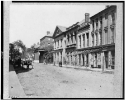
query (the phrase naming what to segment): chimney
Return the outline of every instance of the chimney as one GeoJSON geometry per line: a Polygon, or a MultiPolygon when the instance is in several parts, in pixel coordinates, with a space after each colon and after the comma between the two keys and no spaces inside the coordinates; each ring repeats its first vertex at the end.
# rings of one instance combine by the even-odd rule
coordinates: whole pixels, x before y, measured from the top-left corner
{"type": "Polygon", "coordinates": [[[105,8],[111,7],[110,6],[110,5],[106,5],[105,8]]]}
{"type": "Polygon", "coordinates": [[[85,22],[89,22],[89,13],[85,13],[85,22]]]}
{"type": "Polygon", "coordinates": [[[50,33],[50,31],[47,31],[47,35],[51,34],[50,33]]]}

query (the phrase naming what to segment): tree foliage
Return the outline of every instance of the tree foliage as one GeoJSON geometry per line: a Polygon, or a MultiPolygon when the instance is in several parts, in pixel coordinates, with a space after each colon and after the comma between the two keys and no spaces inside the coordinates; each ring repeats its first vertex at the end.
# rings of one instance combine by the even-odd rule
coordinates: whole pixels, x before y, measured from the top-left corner
{"type": "Polygon", "coordinates": [[[26,47],[21,40],[18,40],[14,42],[9,44],[9,52],[11,61],[13,59],[18,59],[20,57],[25,56],[24,53],[25,55],[26,47]],[[23,52],[20,52],[20,48],[22,51],[23,52]]]}

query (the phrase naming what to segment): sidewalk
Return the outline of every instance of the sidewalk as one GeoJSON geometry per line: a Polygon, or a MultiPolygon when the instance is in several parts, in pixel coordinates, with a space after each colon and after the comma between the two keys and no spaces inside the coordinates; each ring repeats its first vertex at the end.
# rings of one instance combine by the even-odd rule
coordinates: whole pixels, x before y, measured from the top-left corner
{"type": "MultiPolygon", "coordinates": [[[[62,67],[66,68],[70,68],[80,70],[92,71],[97,72],[105,73],[113,74],[115,72],[112,70],[106,70],[103,72],[102,71],[101,67],[100,69],[98,68],[93,68],[81,66],[77,66],[67,65],[62,65],[62,67]]],[[[53,66],[55,65],[52,64],[48,64],[53,66]]],[[[57,63],[55,66],[59,66],[57,63]]]]}
{"type": "Polygon", "coordinates": [[[23,98],[21,97],[26,97],[26,96],[22,87],[17,76],[15,71],[12,65],[10,65],[9,68],[9,94],[10,98],[15,98],[13,97],[21,98],[19,97],[23,98]]]}

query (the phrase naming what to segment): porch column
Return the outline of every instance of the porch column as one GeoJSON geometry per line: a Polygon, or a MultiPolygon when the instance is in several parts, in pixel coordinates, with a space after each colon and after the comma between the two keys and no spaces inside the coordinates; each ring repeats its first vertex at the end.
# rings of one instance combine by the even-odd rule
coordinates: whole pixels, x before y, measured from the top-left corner
{"type": "Polygon", "coordinates": [[[108,67],[112,68],[111,67],[111,51],[109,51],[108,54],[108,67]]]}
{"type": "Polygon", "coordinates": [[[105,61],[104,52],[101,52],[101,63],[102,73],[105,69],[105,61]]]}
{"type": "Polygon", "coordinates": [[[81,60],[81,65],[82,67],[83,63],[82,53],[80,54],[81,60]]]}
{"type": "Polygon", "coordinates": [[[89,62],[88,60],[89,64],[89,67],[91,67],[91,53],[88,54],[89,60],[88,58],[89,62]]]}

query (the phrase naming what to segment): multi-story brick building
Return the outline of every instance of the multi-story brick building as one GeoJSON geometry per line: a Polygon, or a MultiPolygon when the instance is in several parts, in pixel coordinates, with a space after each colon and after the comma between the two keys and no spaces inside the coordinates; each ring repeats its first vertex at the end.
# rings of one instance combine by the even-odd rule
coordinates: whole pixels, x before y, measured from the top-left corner
{"type": "Polygon", "coordinates": [[[96,67],[104,69],[102,70],[107,69],[114,69],[115,61],[115,35],[116,30],[115,26],[116,22],[116,6],[110,6],[108,7],[102,11],[96,14],[90,18],[91,20],[91,37],[92,41],[91,43],[93,44],[89,45],[92,47],[90,48],[93,52],[91,54],[91,58],[90,63],[91,67],[96,67]]]}
{"type": "Polygon", "coordinates": [[[46,35],[42,38],[40,39],[40,43],[39,50],[38,50],[40,54],[39,57],[39,62],[42,63],[43,63],[44,58],[43,55],[48,51],[50,50],[48,49],[53,49],[53,43],[54,41],[52,35],[53,37],[53,33],[51,33],[48,31],[47,30],[47,35],[46,35]]]}
{"type": "Polygon", "coordinates": [[[88,67],[89,65],[90,57],[89,52],[90,54],[90,49],[89,48],[91,44],[91,38],[90,34],[91,36],[90,22],[89,13],[85,13],[85,20],[81,21],[79,24],[79,26],[77,30],[77,65],[81,66],[85,66],[88,67]]]}
{"type": "Polygon", "coordinates": [[[76,23],[72,25],[73,26],[68,27],[65,33],[66,41],[65,55],[67,56],[63,57],[65,60],[64,59],[64,64],[73,65],[73,66],[76,65],[76,59],[77,61],[76,57],[76,53],[75,55],[76,51],[76,47],[77,41],[76,40],[78,39],[76,39],[78,24],[79,22],[76,23]]]}
{"type": "Polygon", "coordinates": [[[81,66],[92,68],[102,68],[102,70],[107,69],[114,69],[114,65],[115,65],[114,61],[115,57],[115,34],[116,28],[115,30],[116,14],[116,6],[110,6],[96,14],[91,17],[89,17],[89,13],[86,13],[85,16],[85,20],[80,21],[82,22],[77,22],[77,23],[67,28],[57,26],[54,33],[54,52],[55,50],[54,57],[54,61],[55,61],[57,65],[59,61],[62,61],[63,64],[65,64],[81,66]]]}

